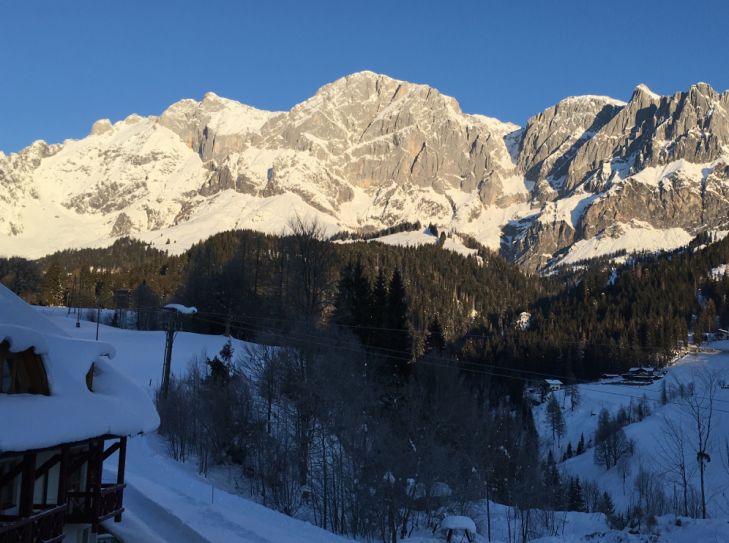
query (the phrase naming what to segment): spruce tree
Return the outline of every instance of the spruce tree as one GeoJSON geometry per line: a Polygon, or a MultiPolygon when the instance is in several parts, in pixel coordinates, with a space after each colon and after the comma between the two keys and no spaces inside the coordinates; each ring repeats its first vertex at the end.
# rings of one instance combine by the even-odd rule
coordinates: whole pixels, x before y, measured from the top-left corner
{"type": "Polygon", "coordinates": [[[568,495],[568,511],[586,512],[586,507],[579,478],[577,477],[571,480],[568,495]]]}
{"type": "Polygon", "coordinates": [[[597,506],[597,511],[605,514],[609,518],[615,514],[614,505],[611,497],[606,490],[600,497],[597,506]]]}
{"type": "Polygon", "coordinates": [[[425,343],[425,354],[434,353],[442,353],[445,347],[445,341],[443,335],[443,331],[439,320],[437,316],[435,316],[429,325],[425,343]]]}
{"type": "Polygon", "coordinates": [[[374,285],[370,302],[370,310],[369,312],[372,316],[372,329],[371,338],[369,344],[374,347],[379,348],[386,347],[385,327],[387,329],[388,294],[386,280],[382,267],[378,272],[374,285]]]}
{"type": "Polygon", "coordinates": [[[556,398],[556,396],[552,393],[549,397],[547,405],[547,417],[553,433],[553,437],[559,439],[564,434],[565,428],[565,423],[559,403],[556,398]]]}
{"type": "Polygon", "coordinates": [[[411,339],[408,324],[408,308],[404,284],[400,272],[396,269],[393,274],[389,285],[386,310],[386,336],[388,340],[385,349],[393,367],[394,373],[400,382],[404,381],[409,376],[411,357],[411,339]]]}
{"type": "Polygon", "coordinates": [[[58,258],[52,260],[44,275],[42,283],[43,297],[44,302],[49,305],[58,306],[65,304],[65,300],[64,271],[58,258]]]}
{"type": "Polygon", "coordinates": [[[369,341],[374,320],[372,310],[372,295],[370,282],[365,274],[363,264],[358,259],[352,271],[352,296],[351,300],[352,304],[351,310],[355,332],[365,344],[369,341]]]}
{"type": "Polygon", "coordinates": [[[560,475],[551,449],[548,454],[546,465],[544,467],[544,483],[548,501],[548,506],[554,509],[558,508],[560,504],[562,492],[560,475]]]}
{"type": "Polygon", "coordinates": [[[353,314],[354,304],[354,292],[353,267],[350,262],[341,268],[340,273],[340,278],[337,287],[337,291],[334,304],[334,308],[331,320],[338,325],[349,326],[353,326],[355,319],[353,314]]]}

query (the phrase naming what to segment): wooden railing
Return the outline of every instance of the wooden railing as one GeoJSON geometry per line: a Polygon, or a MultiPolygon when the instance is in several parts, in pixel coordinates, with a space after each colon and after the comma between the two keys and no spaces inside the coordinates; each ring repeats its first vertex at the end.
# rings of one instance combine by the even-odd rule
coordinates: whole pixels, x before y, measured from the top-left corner
{"type": "Polygon", "coordinates": [[[106,484],[89,492],[67,491],[68,510],[66,517],[66,523],[84,523],[97,525],[102,521],[112,517],[119,517],[124,510],[123,505],[123,498],[124,484],[106,484]]]}
{"type": "Polygon", "coordinates": [[[64,537],[63,530],[66,511],[66,504],[51,508],[28,517],[16,517],[0,516],[0,543],[54,543],[61,542],[64,537]]]}

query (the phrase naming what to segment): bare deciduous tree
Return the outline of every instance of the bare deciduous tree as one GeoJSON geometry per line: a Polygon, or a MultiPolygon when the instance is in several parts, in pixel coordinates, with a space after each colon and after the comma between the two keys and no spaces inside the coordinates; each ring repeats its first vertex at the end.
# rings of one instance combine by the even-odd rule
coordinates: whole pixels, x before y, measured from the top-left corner
{"type": "Polygon", "coordinates": [[[307,219],[296,215],[290,219],[287,226],[291,233],[288,239],[292,244],[292,253],[294,257],[294,275],[292,283],[294,290],[294,298],[297,304],[301,309],[305,317],[312,318],[321,314],[326,302],[327,290],[332,283],[330,276],[334,254],[330,244],[326,243],[326,229],[317,219],[307,219]]]}
{"type": "Polygon", "coordinates": [[[702,369],[694,373],[694,379],[689,393],[684,400],[684,406],[694,425],[695,434],[692,440],[692,447],[695,454],[699,470],[701,507],[702,518],[707,518],[707,506],[705,476],[706,466],[711,460],[710,451],[712,444],[712,422],[714,411],[714,402],[718,387],[718,378],[716,373],[708,369],[702,369]],[[701,390],[697,393],[695,383],[701,383],[701,390]]]}
{"type": "Polygon", "coordinates": [[[664,416],[661,424],[662,436],[658,441],[658,459],[670,480],[680,485],[682,496],[682,506],[681,511],[684,516],[689,516],[689,495],[690,481],[693,476],[694,472],[687,458],[687,438],[684,429],[680,423],[674,419],[664,416]]]}

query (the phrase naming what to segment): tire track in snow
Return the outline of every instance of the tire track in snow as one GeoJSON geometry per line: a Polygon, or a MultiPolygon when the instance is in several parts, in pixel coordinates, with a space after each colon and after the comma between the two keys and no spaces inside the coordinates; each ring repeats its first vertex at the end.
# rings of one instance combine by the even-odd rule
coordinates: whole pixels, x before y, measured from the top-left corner
{"type": "Polygon", "coordinates": [[[165,541],[176,541],[188,543],[212,543],[190,527],[181,519],[174,515],[132,486],[128,482],[124,492],[124,507],[129,511],[151,531],[165,541]]]}

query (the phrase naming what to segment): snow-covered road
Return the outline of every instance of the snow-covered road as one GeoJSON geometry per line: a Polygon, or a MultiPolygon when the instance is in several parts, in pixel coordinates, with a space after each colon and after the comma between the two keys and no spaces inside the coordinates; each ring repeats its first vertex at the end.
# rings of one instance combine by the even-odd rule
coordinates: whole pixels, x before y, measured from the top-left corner
{"type": "Polygon", "coordinates": [[[184,521],[165,509],[138,490],[132,484],[127,484],[124,496],[125,513],[122,524],[114,523],[112,519],[104,523],[104,527],[123,541],[138,543],[160,543],[170,541],[176,541],[194,543],[210,543],[210,541],[191,529],[184,521]]]}

